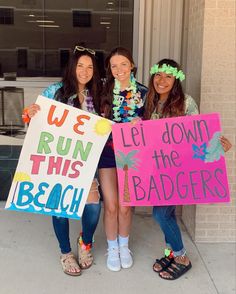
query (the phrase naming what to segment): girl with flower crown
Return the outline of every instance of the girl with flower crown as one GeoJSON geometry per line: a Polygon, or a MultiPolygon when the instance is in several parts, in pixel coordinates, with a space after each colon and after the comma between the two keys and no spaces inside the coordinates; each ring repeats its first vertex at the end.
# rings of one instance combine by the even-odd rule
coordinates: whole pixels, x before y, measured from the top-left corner
{"type": "MultiPolygon", "coordinates": [[[[128,245],[132,214],[131,207],[122,207],[119,202],[118,191],[116,167],[112,138],[110,137],[102,153],[98,167],[99,169],[99,177],[103,195],[104,205],[104,225],[107,239],[108,247],[107,267],[112,271],[118,271],[122,268],[131,268],[133,261],[128,245]]],[[[136,118],[143,116],[143,110],[144,100],[147,90],[147,88],[136,81],[133,74],[134,68],[134,62],[131,53],[125,48],[119,47],[112,50],[106,60],[107,78],[104,87],[101,104],[101,109],[105,117],[110,119],[117,123],[130,122],[136,118]]]]}
{"type": "MultiPolygon", "coordinates": [[[[99,75],[95,57],[95,53],[92,49],[76,46],[73,54],[65,70],[64,76],[61,82],[50,85],[47,89],[43,91],[42,95],[50,99],[54,99],[61,102],[92,113],[99,113],[99,103],[101,88],[99,75]]],[[[99,219],[101,207],[100,203],[97,180],[94,178],[89,194],[82,217],[82,232],[77,240],[78,256],[78,262],[72,252],[69,237],[69,222],[68,218],[65,218],[53,216],[53,227],[60,246],[61,254],[60,260],[62,265],[63,270],[67,275],[77,276],[81,274],[81,269],[87,269],[93,264],[93,257],[91,252],[93,236],[97,226],[99,219]]],[[[29,120],[40,110],[39,105],[33,104],[27,108],[24,114],[25,121],[29,120]]]]}
{"type": "MultiPolygon", "coordinates": [[[[174,60],[168,59],[163,59],[153,66],[150,71],[151,75],[145,106],[144,119],[159,119],[163,118],[181,116],[198,114],[198,108],[193,98],[190,96],[183,93],[181,82],[186,78],[179,66],[174,60]]],[[[191,268],[191,263],[189,257],[187,256],[185,247],[184,247],[180,230],[176,220],[175,212],[176,206],[159,206],[153,208],[153,218],[159,223],[164,235],[167,248],[165,251],[165,256],[156,260],[153,266],[153,270],[158,273],[161,278],[169,280],[177,279],[191,268]]],[[[220,139],[224,151],[228,151],[232,145],[223,135],[220,139]]]]}

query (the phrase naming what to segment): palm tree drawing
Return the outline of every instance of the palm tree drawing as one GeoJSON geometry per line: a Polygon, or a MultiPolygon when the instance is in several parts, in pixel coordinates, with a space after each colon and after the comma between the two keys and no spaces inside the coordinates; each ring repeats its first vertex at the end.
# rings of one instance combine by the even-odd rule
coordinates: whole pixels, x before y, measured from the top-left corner
{"type": "Polygon", "coordinates": [[[126,202],[130,202],[129,182],[128,179],[128,170],[132,168],[132,169],[137,170],[137,168],[138,158],[134,158],[134,155],[139,151],[137,150],[133,150],[126,154],[122,153],[124,152],[118,151],[116,155],[116,160],[117,168],[121,168],[125,172],[124,179],[124,186],[123,201],[126,202]]]}

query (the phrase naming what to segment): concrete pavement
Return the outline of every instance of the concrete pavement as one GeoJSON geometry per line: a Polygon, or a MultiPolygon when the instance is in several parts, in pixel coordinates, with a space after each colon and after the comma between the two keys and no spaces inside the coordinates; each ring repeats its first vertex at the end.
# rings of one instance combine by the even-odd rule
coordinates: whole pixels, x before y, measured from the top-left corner
{"type": "MultiPolygon", "coordinates": [[[[236,264],[235,252],[236,248],[235,244],[205,244],[194,244],[182,225],[183,237],[189,255],[193,265],[192,269],[177,281],[166,281],[159,278],[158,274],[153,272],[152,265],[156,257],[161,257],[163,253],[163,236],[159,227],[150,216],[134,215],[130,246],[134,254],[134,264],[132,268],[118,272],[110,272],[106,267],[106,243],[101,218],[95,237],[95,245],[94,249],[95,263],[90,269],[83,271],[82,276],[78,277],[67,276],[62,272],[59,260],[59,249],[52,228],[50,217],[33,214],[4,211],[4,202],[0,202],[0,294],[46,294],[50,293],[65,294],[92,294],[96,293],[101,294],[109,293],[114,294],[122,293],[147,294],[172,294],[188,293],[195,294],[236,294],[235,282],[236,264]]],[[[76,253],[76,238],[80,230],[80,222],[71,220],[70,231],[72,248],[76,253]]]]}

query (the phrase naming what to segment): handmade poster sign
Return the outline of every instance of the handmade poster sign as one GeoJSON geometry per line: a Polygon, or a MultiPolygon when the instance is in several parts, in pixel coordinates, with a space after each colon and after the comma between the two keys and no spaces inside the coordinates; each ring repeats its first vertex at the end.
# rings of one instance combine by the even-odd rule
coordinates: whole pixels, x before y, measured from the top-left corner
{"type": "Polygon", "coordinates": [[[92,114],[44,97],[40,95],[35,103],[40,105],[41,110],[32,118],[26,136],[14,178],[12,184],[6,205],[6,209],[13,210],[38,213],[78,219],[81,217],[83,210],[97,166],[97,164],[105,143],[111,131],[111,121],[92,114]]]}
{"type": "Polygon", "coordinates": [[[221,130],[219,116],[218,114],[207,114],[203,115],[198,115],[157,120],[142,121],[134,125],[130,123],[120,124],[113,125],[112,129],[118,174],[120,200],[122,205],[141,206],[182,205],[192,204],[226,202],[230,202],[228,182],[225,163],[224,152],[219,140],[221,130]]]}

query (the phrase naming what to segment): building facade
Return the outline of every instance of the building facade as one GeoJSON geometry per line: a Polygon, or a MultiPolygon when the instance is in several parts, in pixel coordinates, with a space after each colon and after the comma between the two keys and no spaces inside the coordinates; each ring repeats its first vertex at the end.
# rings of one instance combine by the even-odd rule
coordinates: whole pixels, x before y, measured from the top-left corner
{"type": "Polygon", "coordinates": [[[74,45],[79,44],[97,50],[101,64],[111,48],[119,45],[127,47],[132,50],[137,66],[137,76],[140,81],[147,85],[150,66],[160,59],[166,57],[173,58],[181,63],[186,73],[185,89],[199,104],[201,113],[219,112],[221,116],[223,132],[232,143],[233,147],[226,155],[227,167],[231,196],[231,202],[227,204],[200,205],[184,206],[179,212],[186,227],[193,239],[198,242],[235,242],[236,232],[236,152],[235,148],[236,140],[236,96],[235,21],[235,0],[182,0],[98,1],[60,1],[55,10],[55,1],[22,0],[20,6],[18,1],[11,1],[11,7],[8,0],[0,8],[0,37],[2,41],[0,47],[0,87],[7,86],[15,86],[24,88],[26,106],[35,99],[42,89],[55,80],[59,78],[61,71],[74,45]],[[18,78],[14,81],[4,81],[4,74],[8,72],[17,72],[18,78]],[[12,26],[12,21],[18,24],[12,26]]]}

